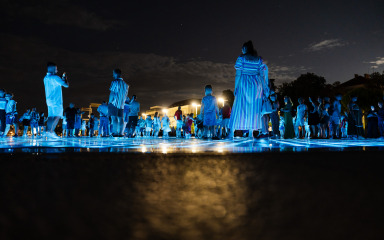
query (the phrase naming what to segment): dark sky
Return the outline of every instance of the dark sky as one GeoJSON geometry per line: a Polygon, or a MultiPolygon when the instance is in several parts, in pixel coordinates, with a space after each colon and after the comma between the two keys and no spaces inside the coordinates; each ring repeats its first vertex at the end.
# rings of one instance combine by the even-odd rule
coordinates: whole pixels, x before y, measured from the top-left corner
{"type": "Polygon", "coordinates": [[[113,68],[122,68],[124,79],[130,84],[129,95],[136,94],[142,105],[142,110],[152,105],[167,105],[180,100],[202,96],[205,84],[212,84],[217,95],[223,90],[234,87],[234,63],[245,41],[252,40],[259,54],[267,61],[271,78],[275,78],[278,83],[295,79],[302,73],[311,72],[325,77],[328,82],[346,81],[352,78],[354,73],[361,74],[384,70],[384,0],[344,1],[266,1],[146,1],[44,0],[1,0],[0,17],[0,87],[14,93],[20,113],[28,106],[36,106],[41,110],[45,110],[45,101],[43,79],[47,60],[58,63],[60,73],[66,70],[70,81],[70,88],[63,90],[65,106],[72,101],[78,106],[86,106],[91,102],[99,102],[107,98],[113,68]]]}

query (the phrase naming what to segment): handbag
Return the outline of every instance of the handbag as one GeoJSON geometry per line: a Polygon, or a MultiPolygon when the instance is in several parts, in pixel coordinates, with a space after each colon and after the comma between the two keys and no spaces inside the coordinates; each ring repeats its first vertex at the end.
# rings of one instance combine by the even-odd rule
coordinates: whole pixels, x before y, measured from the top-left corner
{"type": "Polygon", "coordinates": [[[262,103],[262,108],[261,115],[264,115],[272,113],[272,105],[269,99],[264,97],[262,103]]]}

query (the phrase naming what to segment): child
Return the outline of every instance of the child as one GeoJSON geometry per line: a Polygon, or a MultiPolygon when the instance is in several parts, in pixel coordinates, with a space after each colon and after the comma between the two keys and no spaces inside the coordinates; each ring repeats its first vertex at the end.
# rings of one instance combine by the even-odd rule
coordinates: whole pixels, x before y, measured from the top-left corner
{"type": "Polygon", "coordinates": [[[145,136],[150,137],[150,135],[152,128],[153,122],[150,115],[147,115],[147,117],[145,121],[145,129],[146,133],[145,136]]]}
{"type": "Polygon", "coordinates": [[[32,108],[32,110],[30,114],[31,120],[30,122],[32,137],[34,137],[36,133],[36,137],[38,134],[38,124],[40,116],[39,115],[36,111],[36,108],[32,108]]]}
{"type": "Polygon", "coordinates": [[[142,116],[141,116],[138,122],[138,125],[140,129],[139,131],[141,137],[142,135],[144,138],[145,134],[145,125],[146,123],[142,116]]]}
{"type": "Polygon", "coordinates": [[[6,93],[4,89],[0,89],[0,137],[3,136],[5,130],[6,124],[6,115],[5,111],[7,103],[7,101],[5,97],[5,93],[6,93]]]}
{"type": "Polygon", "coordinates": [[[17,102],[13,100],[13,94],[9,93],[8,92],[5,96],[7,103],[5,111],[6,113],[6,127],[4,133],[5,137],[7,135],[10,129],[10,126],[13,125],[14,127],[15,133],[14,137],[18,137],[18,114],[16,108],[16,106],[17,102]]]}
{"type": "Polygon", "coordinates": [[[155,113],[153,121],[153,131],[152,135],[155,137],[158,137],[159,132],[161,127],[160,116],[159,118],[158,112],[155,112],[155,113]]]}
{"type": "Polygon", "coordinates": [[[24,130],[23,133],[22,137],[26,137],[28,136],[27,132],[28,134],[28,129],[30,125],[30,109],[27,109],[27,110],[19,120],[22,122],[24,130]]]}
{"type": "Polygon", "coordinates": [[[192,114],[188,114],[186,117],[186,128],[185,137],[186,139],[190,139],[191,137],[191,129],[193,121],[193,112],[192,114]]]}
{"type": "Polygon", "coordinates": [[[45,116],[44,112],[41,112],[39,117],[38,128],[38,135],[41,136],[44,134],[45,130],[45,124],[47,120],[47,118],[45,116]]]}
{"type": "Polygon", "coordinates": [[[201,114],[200,114],[198,115],[197,116],[195,122],[195,137],[198,138],[202,138],[203,134],[203,119],[201,114]]]}
{"type": "Polygon", "coordinates": [[[307,106],[304,103],[304,99],[300,97],[298,100],[299,105],[297,107],[297,112],[296,117],[295,128],[296,138],[300,138],[300,129],[301,127],[302,135],[303,137],[305,134],[305,129],[304,122],[307,110],[307,106]]]}
{"type": "Polygon", "coordinates": [[[216,131],[215,131],[219,139],[220,138],[222,137],[222,131],[223,133],[222,128],[223,128],[222,119],[223,121],[222,109],[219,109],[218,120],[217,118],[216,125],[216,131]]]}
{"type": "Polygon", "coordinates": [[[284,117],[282,116],[280,116],[279,130],[280,132],[280,138],[283,138],[285,131],[285,124],[284,117]]]}
{"type": "Polygon", "coordinates": [[[105,101],[98,107],[97,111],[99,112],[100,116],[100,123],[99,132],[99,136],[105,137],[109,135],[109,125],[108,110],[108,106],[106,102],[105,101]]]}
{"type": "Polygon", "coordinates": [[[67,124],[67,120],[66,116],[63,116],[62,119],[62,137],[65,137],[66,135],[68,136],[67,124]]]}
{"type": "Polygon", "coordinates": [[[201,107],[201,113],[203,117],[204,133],[204,139],[208,139],[208,135],[211,135],[213,140],[217,140],[220,139],[216,137],[215,133],[214,128],[216,124],[216,115],[217,117],[219,111],[218,107],[217,100],[212,94],[212,86],[210,85],[206,85],[205,88],[205,96],[202,100],[201,107]]]}
{"type": "Polygon", "coordinates": [[[305,138],[308,138],[309,140],[310,136],[310,127],[308,123],[308,121],[306,118],[304,122],[305,134],[305,138]]]}
{"type": "Polygon", "coordinates": [[[86,125],[87,125],[85,120],[83,120],[81,126],[81,132],[82,136],[86,136],[86,125]]]}
{"type": "Polygon", "coordinates": [[[169,133],[171,130],[169,126],[170,122],[170,121],[167,115],[166,114],[165,112],[164,115],[161,121],[162,124],[163,136],[164,139],[168,139],[169,137],[169,133]]]}

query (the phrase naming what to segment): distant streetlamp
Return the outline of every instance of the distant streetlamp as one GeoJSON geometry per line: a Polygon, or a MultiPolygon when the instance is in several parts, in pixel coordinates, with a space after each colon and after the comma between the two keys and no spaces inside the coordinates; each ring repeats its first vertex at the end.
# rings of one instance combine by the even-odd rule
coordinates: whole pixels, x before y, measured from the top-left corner
{"type": "Polygon", "coordinates": [[[226,100],[223,98],[219,98],[218,101],[222,103],[222,104],[224,108],[224,104],[226,100]]]}
{"type": "Polygon", "coordinates": [[[195,103],[192,103],[192,106],[196,108],[196,117],[197,115],[197,110],[199,106],[202,106],[195,103]]]}

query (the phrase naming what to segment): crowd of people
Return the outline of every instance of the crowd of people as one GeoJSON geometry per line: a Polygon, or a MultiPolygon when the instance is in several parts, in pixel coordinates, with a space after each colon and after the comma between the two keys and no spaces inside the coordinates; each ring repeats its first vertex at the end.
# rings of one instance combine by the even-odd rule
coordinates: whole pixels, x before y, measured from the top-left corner
{"type": "Polygon", "coordinates": [[[202,98],[200,114],[196,116],[192,113],[183,114],[180,106],[173,116],[177,126],[171,127],[171,120],[165,112],[161,118],[157,111],[154,116],[139,117],[140,105],[136,96],[128,97],[129,86],[123,79],[121,69],[113,69],[113,78],[109,90],[109,99],[101,104],[97,110],[99,117],[92,113],[87,121],[82,118],[83,112],[71,102],[67,108],[63,109],[62,87],[69,87],[66,72],[61,77],[57,75],[57,65],[51,62],[47,66],[47,74],[44,79],[46,102],[48,110],[48,117],[42,112],[37,112],[36,108],[29,109],[19,118],[13,94],[0,89],[0,137],[7,136],[12,125],[17,138],[18,134],[19,123],[23,125],[22,136],[26,137],[29,129],[32,136],[43,136],[49,138],[59,138],[55,131],[58,123],[62,118],[62,137],[79,137],[84,136],[95,137],[159,137],[168,138],[174,134],[178,138],[191,138],[193,133],[196,138],[211,139],[233,138],[237,135],[250,138],[282,138],[286,139],[299,138],[347,138],[356,139],[384,137],[384,113],[383,102],[379,102],[364,115],[359,106],[357,96],[352,96],[346,110],[342,112],[342,94],[336,94],[333,98],[327,97],[308,98],[308,104],[304,98],[299,98],[295,107],[289,96],[284,96],[284,105],[280,106],[277,94],[271,90],[268,75],[268,67],[254,49],[252,41],[243,44],[242,53],[238,58],[235,65],[236,73],[234,95],[234,102],[232,106],[227,102],[220,109],[211,85],[206,85],[204,89],[205,96],[202,98]],[[366,120],[366,131],[364,131],[363,120],[364,116],[366,120]],[[259,132],[255,137],[254,132],[259,132]]]}

